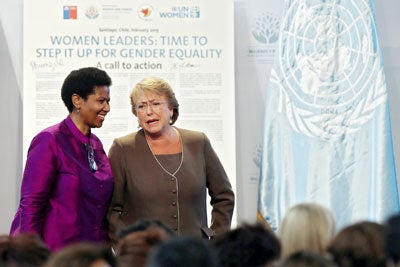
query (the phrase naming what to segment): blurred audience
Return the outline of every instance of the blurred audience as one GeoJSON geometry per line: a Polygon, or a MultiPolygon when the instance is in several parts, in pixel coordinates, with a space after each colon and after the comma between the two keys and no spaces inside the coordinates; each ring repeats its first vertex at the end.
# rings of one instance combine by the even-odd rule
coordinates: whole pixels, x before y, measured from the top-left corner
{"type": "Polygon", "coordinates": [[[324,254],[329,243],[335,232],[335,221],[333,215],[327,208],[315,203],[301,203],[290,208],[286,213],[282,221],[279,231],[279,236],[282,246],[282,258],[285,258],[296,252],[304,250],[309,251],[313,251],[317,253],[324,254]]]}
{"type": "Polygon", "coordinates": [[[385,267],[385,261],[384,232],[384,226],[374,222],[364,221],[362,222],[356,223],[342,229],[332,240],[328,248],[328,252],[330,252],[333,257],[335,262],[341,267],[385,267]]]}
{"type": "Polygon", "coordinates": [[[0,267],[164,267],[178,267],[182,266],[199,267],[205,266],[210,267],[347,267],[400,267],[400,214],[392,216],[385,225],[368,221],[364,221],[347,226],[334,235],[335,225],[333,217],[327,209],[317,204],[303,203],[289,209],[282,222],[278,238],[272,230],[259,223],[251,225],[246,224],[224,233],[209,241],[193,236],[184,236],[176,237],[174,231],[160,221],[143,219],[134,224],[121,229],[118,233],[118,242],[115,247],[115,254],[109,246],[92,243],[78,243],[67,246],[52,254],[49,248],[36,233],[20,233],[15,236],[7,235],[0,235],[0,267]]]}
{"type": "Polygon", "coordinates": [[[261,224],[256,224],[254,225],[244,225],[228,232],[212,240],[216,252],[218,256],[221,267],[237,267],[241,266],[252,267],[259,267],[270,266],[280,257],[281,247],[279,240],[274,233],[261,224]]]}
{"type": "Polygon", "coordinates": [[[0,236],[0,266],[19,267],[41,267],[46,261],[50,255],[50,251],[46,244],[42,241],[36,233],[21,233],[14,236],[4,235],[0,236]]]}

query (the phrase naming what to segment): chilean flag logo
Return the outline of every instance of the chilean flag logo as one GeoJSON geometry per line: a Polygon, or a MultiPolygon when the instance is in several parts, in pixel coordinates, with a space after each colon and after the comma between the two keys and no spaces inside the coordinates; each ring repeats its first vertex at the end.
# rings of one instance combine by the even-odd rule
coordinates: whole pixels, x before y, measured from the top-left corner
{"type": "Polygon", "coordinates": [[[66,19],[75,19],[76,21],[77,17],[77,6],[64,6],[63,9],[63,18],[66,19]]]}

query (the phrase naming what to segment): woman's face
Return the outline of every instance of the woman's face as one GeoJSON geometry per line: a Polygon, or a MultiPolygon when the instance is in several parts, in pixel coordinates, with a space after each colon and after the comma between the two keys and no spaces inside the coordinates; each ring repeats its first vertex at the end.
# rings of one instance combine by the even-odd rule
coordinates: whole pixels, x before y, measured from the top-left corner
{"type": "Polygon", "coordinates": [[[80,107],[80,114],[81,122],[86,125],[90,128],[97,128],[101,127],[105,118],[106,114],[110,111],[110,107],[109,103],[110,99],[110,92],[109,87],[105,86],[99,86],[95,87],[94,94],[88,95],[87,99],[83,101],[82,105],[80,107]]]}
{"type": "Polygon", "coordinates": [[[137,116],[140,126],[144,129],[146,133],[150,135],[157,136],[162,135],[170,127],[169,123],[171,116],[172,118],[173,110],[169,106],[168,101],[165,96],[150,93],[146,93],[142,92],[138,96],[136,104],[136,112],[137,116]]]}

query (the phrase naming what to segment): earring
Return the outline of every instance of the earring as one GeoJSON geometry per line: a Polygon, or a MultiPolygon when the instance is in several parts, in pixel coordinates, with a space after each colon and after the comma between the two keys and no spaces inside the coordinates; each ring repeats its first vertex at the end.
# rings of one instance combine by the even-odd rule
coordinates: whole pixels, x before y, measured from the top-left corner
{"type": "Polygon", "coordinates": [[[80,109],[78,107],[76,110],[77,111],[75,112],[79,114],[80,113],[80,109]]]}
{"type": "Polygon", "coordinates": [[[170,117],[169,124],[172,124],[173,120],[172,122],[172,117],[170,117]]]}

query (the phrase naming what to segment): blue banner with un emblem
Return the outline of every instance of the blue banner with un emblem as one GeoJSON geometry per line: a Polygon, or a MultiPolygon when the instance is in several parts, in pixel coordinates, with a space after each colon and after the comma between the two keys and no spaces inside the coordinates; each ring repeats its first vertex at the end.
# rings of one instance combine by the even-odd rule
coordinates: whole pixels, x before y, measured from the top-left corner
{"type": "Polygon", "coordinates": [[[259,213],[276,231],[288,207],[301,202],[317,202],[327,207],[333,212],[338,228],[360,220],[382,221],[399,210],[399,201],[394,162],[386,85],[378,42],[372,4],[370,1],[362,0],[331,1],[327,0],[286,0],[281,24],[279,42],[276,53],[267,96],[264,136],[259,187],[259,213]]]}

